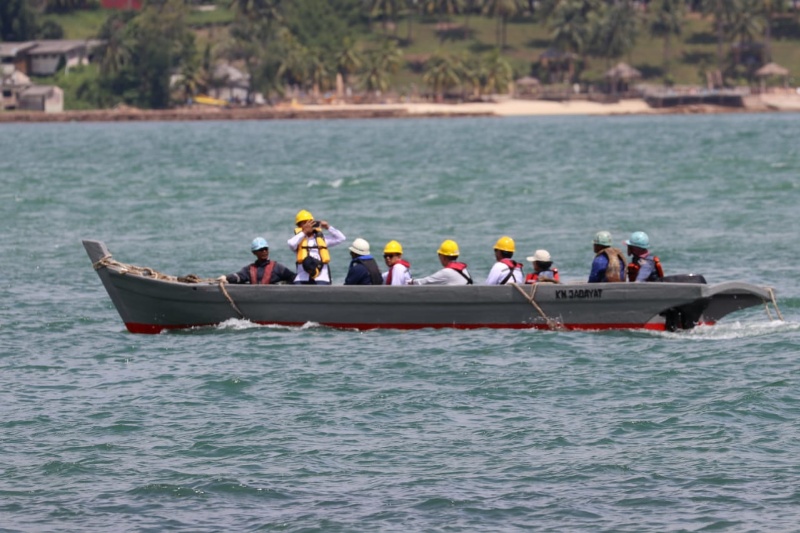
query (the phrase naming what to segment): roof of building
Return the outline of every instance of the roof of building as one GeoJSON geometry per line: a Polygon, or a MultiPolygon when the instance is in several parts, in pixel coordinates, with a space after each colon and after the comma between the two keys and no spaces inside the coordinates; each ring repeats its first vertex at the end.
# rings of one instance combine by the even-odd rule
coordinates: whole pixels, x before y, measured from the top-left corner
{"type": "Polygon", "coordinates": [[[82,40],[40,40],[35,42],[36,47],[28,51],[29,55],[56,54],[69,52],[77,49],[86,48],[86,41],[82,40]]]}
{"type": "Polygon", "coordinates": [[[50,96],[55,90],[59,90],[58,86],[46,85],[34,85],[27,88],[20,92],[20,97],[39,96],[50,96]]]}
{"type": "Polygon", "coordinates": [[[24,42],[0,42],[0,57],[14,57],[36,46],[36,42],[32,41],[26,41],[24,42]]]}

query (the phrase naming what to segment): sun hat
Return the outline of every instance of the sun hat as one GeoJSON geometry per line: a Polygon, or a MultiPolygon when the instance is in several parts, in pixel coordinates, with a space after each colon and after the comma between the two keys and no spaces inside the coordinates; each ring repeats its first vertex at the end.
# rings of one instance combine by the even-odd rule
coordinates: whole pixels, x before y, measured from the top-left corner
{"type": "Polygon", "coordinates": [[[352,252],[356,254],[361,256],[366,255],[370,255],[370,245],[365,239],[361,238],[356,238],[348,249],[352,252]]]}
{"type": "Polygon", "coordinates": [[[625,245],[638,247],[644,249],[648,249],[650,244],[648,235],[642,231],[636,231],[631,234],[630,239],[625,241],[625,245]]]}
{"type": "Polygon", "coordinates": [[[593,244],[610,247],[613,243],[611,234],[607,231],[599,231],[594,237],[593,244]]]}
{"type": "Polygon", "coordinates": [[[548,251],[541,249],[535,251],[534,255],[526,258],[527,261],[532,262],[551,262],[551,256],[548,251]]]}
{"type": "Polygon", "coordinates": [[[262,237],[257,237],[252,241],[251,246],[251,251],[255,252],[256,251],[265,248],[269,248],[267,240],[262,237]]]}

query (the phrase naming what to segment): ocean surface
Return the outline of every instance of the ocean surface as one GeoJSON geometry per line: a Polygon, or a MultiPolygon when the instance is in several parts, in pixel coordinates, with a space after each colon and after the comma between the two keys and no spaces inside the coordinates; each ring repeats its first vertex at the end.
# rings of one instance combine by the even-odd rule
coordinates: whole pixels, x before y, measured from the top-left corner
{"type": "MultiPolygon", "coordinates": [[[[0,532],[453,531],[800,531],[800,114],[739,114],[722,116],[473,118],[386,120],[93,124],[0,124],[0,532]],[[306,208],[348,235],[368,239],[378,253],[389,239],[400,240],[417,276],[437,269],[436,249],[444,238],[456,239],[474,276],[483,280],[493,262],[492,245],[503,234],[516,239],[518,259],[547,248],[566,282],[588,276],[594,232],[608,229],[619,243],[635,230],[647,231],[667,273],[702,272],[710,282],[741,280],[775,287],[784,322],[756,307],[688,332],[562,332],[503,330],[338,331],[310,324],[294,328],[257,326],[244,321],[160,335],[128,334],[82,248],[81,238],[104,240],[116,259],[177,275],[219,276],[250,263],[249,242],[259,234],[270,241],[273,260],[293,264],[287,243],[297,210],[306,208]]],[[[346,245],[332,249],[334,281],[342,283],[348,260],[346,245]]]]}

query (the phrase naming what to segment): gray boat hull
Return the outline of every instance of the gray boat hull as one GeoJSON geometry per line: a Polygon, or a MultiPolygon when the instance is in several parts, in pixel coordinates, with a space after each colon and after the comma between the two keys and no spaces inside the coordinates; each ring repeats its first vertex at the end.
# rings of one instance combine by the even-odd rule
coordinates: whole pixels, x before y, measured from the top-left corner
{"type": "Polygon", "coordinates": [[[731,282],[714,285],[675,283],[540,284],[524,286],[320,286],[298,285],[225,285],[224,290],[216,283],[186,283],[157,279],[130,273],[124,269],[98,263],[111,255],[101,241],[84,240],[83,244],[106,289],[128,330],[134,333],[158,333],[164,330],[213,325],[239,317],[260,324],[295,325],[311,323],[340,328],[368,329],[381,328],[415,329],[420,328],[552,328],[597,330],[608,329],[675,329],[675,320],[669,317],[682,312],[678,327],[691,327],[697,323],[713,323],[729,313],[770,301],[770,289],[739,282],[731,282]]]}

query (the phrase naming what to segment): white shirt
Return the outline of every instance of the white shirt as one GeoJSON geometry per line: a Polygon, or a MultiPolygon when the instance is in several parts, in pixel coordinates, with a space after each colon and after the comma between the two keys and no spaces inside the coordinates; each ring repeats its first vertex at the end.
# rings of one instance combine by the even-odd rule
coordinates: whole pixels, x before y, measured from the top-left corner
{"type": "MultiPolygon", "coordinates": [[[[400,263],[396,263],[391,269],[392,275],[392,281],[391,285],[408,285],[411,279],[410,270],[400,263]]],[[[385,285],[389,272],[387,272],[382,274],[383,280],[385,285]]]]}
{"type": "MultiPolygon", "coordinates": [[[[468,283],[466,279],[457,271],[451,268],[444,268],[425,278],[415,279],[411,280],[413,285],[467,285],[468,283]]],[[[464,269],[463,273],[468,276],[469,276],[467,269],[464,269]]]]}
{"type": "MultiPolygon", "coordinates": [[[[510,270],[508,266],[498,260],[493,266],[485,282],[486,285],[500,285],[508,275],[510,270]]],[[[521,268],[515,268],[513,274],[505,283],[517,283],[522,284],[524,281],[524,277],[521,268]]]]}
{"type": "MultiPolygon", "coordinates": [[[[340,231],[332,226],[328,227],[328,235],[323,237],[328,247],[331,248],[346,241],[346,236],[340,231]]],[[[306,236],[303,232],[299,232],[287,241],[289,248],[296,252],[301,242],[306,236]]],[[[316,240],[316,238],[309,238],[307,243],[309,255],[321,261],[321,259],[316,240]]],[[[319,274],[315,279],[318,281],[331,282],[329,264],[324,264],[321,269],[319,274]]],[[[308,282],[309,276],[302,267],[302,265],[298,264],[295,282],[308,282]]]]}

